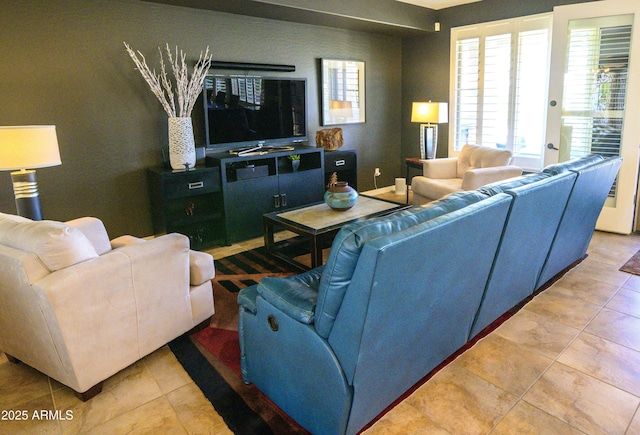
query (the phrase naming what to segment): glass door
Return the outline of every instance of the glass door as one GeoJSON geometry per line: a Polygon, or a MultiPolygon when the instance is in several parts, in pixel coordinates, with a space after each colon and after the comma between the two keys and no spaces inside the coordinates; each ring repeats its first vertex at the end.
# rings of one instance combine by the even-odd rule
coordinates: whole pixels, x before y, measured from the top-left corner
{"type": "Polygon", "coordinates": [[[622,156],[624,160],[620,172],[598,221],[597,229],[627,234],[633,230],[638,176],[638,147],[640,143],[640,124],[637,119],[640,108],[640,39],[637,32],[640,15],[640,5],[622,0],[608,0],[554,8],[553,39],[545,156],[545,165],[564,161],[592,153],[600,154],[604,156],[622,156]]]}

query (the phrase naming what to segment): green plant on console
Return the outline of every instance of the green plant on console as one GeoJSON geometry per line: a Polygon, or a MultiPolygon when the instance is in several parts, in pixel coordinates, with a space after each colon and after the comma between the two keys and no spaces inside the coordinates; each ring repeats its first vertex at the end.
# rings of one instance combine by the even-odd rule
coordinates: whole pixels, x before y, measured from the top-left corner
{"type": "Polygon", "coordinates": [[[299,170],[300,164],[300,155],[298,154],[292,154],[287,157],[290,159],[292,168],[292,171],[296,172],[299,170]]]}

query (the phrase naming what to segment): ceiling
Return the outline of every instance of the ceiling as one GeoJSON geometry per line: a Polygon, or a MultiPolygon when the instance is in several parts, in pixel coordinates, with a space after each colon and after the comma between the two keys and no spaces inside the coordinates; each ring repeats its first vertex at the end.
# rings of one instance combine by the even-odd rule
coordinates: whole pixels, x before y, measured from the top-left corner
{"type": "Polygon", "coordinates": [[[476,2],[482,0],[395,0],[405,3],[407,3],[436,10],[454,6],[476,2]]]}

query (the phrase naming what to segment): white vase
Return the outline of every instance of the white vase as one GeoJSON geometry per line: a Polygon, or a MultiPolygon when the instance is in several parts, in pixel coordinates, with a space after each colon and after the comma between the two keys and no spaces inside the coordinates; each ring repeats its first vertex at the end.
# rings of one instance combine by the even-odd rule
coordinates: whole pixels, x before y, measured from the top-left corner
{"type": "Polygon", "coordinates": [[[196,160],[195,144],[191,117],[171,117],[168,121],[169,154],[171,167],[175,170],[193,168],[196,160]]]}

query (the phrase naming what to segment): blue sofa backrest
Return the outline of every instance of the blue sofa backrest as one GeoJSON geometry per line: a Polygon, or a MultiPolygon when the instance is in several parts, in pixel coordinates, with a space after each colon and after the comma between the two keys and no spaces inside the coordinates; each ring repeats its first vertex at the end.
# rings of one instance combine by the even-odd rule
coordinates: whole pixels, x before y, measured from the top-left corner
{"type": "Polygon", "coordinates": [[[420,223],[462,208],[487,198],[486,196],[474,191],[458,192],[422,207],[416,207],[382,217],[361,221],[346,225],[342,228],[333,241],[331,250],[323,271],[318,290],[318,297],[314,317],[315,326],[319,335],[325,338],[329,336],[346,291],[352,281],[352,277],[362,249],[365,243],[373,239],[409,228],[420,223]]]}
{"type": "Polygon", "coordinates": [[[542,172],[547,173],[551,175],[555,175],[563,172],[572,171],[578,171],[583,169],[594,164],[602,162],[605,158],[601,155],[595,154],[589,154],[584,156],[564,162],[559,163],[550,165],[544,168],[542,172]]]}
{"type": "Polygon", "coordinates": [[[474,322],[469,339],[473,338],[496,319],[531,295],[534,291],[567,203],[570,194],[577,176],[574,172],[569,171],[553,176],[546,173],[533,174],[517,180],[502,183],[502,185],[482,189],[487,193],[503,191],[513,197],[506,224],[479,311],[474,322]]]}
{"type": "Polygon", "coordinates": [[[556,275],[573,263],[584,257],[596,226],[597,220],[619,170],[622,160],[618,157],[594,159],[589,162],[588,156],[583,159],[584,165],[580,167],[576,161],[566,162],[569,169],[577,174],[577,178],[568,201],[566,208],[556,234],[550,251],[537,284],[538,289],[556,275]]]}
{"type": "Polygon", "coordinates": [[[478,309],[505,222],[511,199],[509,195],[499,194],[406,229],[373,239],[364,244],[347,291],[328,339],[348,382],[354,387],[354,398],[349,424],[349,428],[360,428],[447,357],[466,343],[475,314],[478,309]]]}

